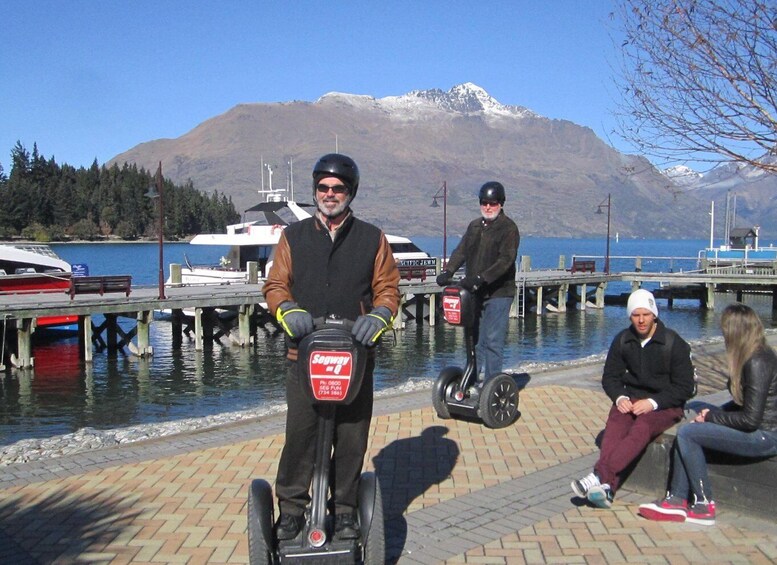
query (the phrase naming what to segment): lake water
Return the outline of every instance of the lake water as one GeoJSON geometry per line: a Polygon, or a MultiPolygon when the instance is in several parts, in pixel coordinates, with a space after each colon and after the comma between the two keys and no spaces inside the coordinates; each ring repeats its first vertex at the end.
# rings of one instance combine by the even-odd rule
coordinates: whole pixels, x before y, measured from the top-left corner
{"type": "MultiPolygon", "coordinates": [[[[0,446],[28,438],[41,438],[72,432],[84,427],[110,429],[246,410],[269,409],[283,403],[284,349],[282,337],[261,333],[253,347],[242,349],[224,345],[197,353],[192,342],[185,342],[181,352],[172,351],[169,323],[157,320],[152,326],[151,338],[155,353],[152,359],[138,359],[128,354],[109,357],[105,352],[97,353],[90,368],[79,359],[77,340],[73,338],[34,345],[35,372],[5,372],[0,388],[0,446]]],[[[614,334],[628,324],[624,306],[609,306],[601,310],[573,311],[511,320],[506,353],[506,368],[525,370],[604,354],[614,334]]],[[[463,331],[440,322],[435,328],[410,322],[404,331],[397,332],[395,345],[388,338],[378,352],[375,388],[381,392],[429,385],[443,366],[464,364],[463,331]]],[[[71,244],[51,246],[69,263],[87,263],[91,274],[133,274],[133,286],[156,286],[158,279],[158,247],[154,243],[71,244]]],[[[651,271],[688,270],[695,268],[695,257],[706,241],[613,240],[611,244],[611,272],[634,270],[634,256],[643,256],[642,269],[651,271]],[[673,262],[652,257],[687,257],[673,262]]],[[[601,270],[605,245],[602,239],[562,239],[525,237],[521,243],[520,253],[531,257],[532,269],[556,268],[563,253],[568,267],[572,256],[595,256],[601,270]]],[[[690,341],[719,336],[718,321],[722,303],[732,298],[718,297],[716,312],[702,311],[695,301],[676,301],[672,310],[659,300],[660,317],[690,341]]],[[[164,246],[165,273],[170,263],[183,263],[185,254],[192,263],[216,263],[227,249],[172,243],[164,246]]],[[[746,298],[760,312],[768,328],[773,326],[770,298],[746,298]]],[[[442,255],[442,238],[412,238],[434,256],[442,255]]],[[[627,292],[627,286],[609,285],[608,294],[627,292]]],[[[458,241],[450,238],[448,255],[458,241]]]]}

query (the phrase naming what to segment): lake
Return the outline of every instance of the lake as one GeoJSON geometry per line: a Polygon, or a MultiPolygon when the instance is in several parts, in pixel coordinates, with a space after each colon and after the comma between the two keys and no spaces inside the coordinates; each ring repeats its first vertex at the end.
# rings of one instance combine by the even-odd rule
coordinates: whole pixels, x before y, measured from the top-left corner
{"type": "MultiPolygon", "coordinates": [[[[155,353],[152,359],[138,359],[128,354],[110,357],[104,352],[95,354],[94,362],[88,368],[79,358],[76,338],[35,344],[35,372],[6,372],[0,387],[0,446],[28,438],[41,438],[72,432],[84,427],[107,429],[209,416],[226,412],[275,408],[284,402],[284,346],[282,336],[261,332],[254,346],[244,349],[215,345],[211,350],[195,351],[193,342],[184,342],[181,352],[172,351],[169,322],[158,320],[152,325],[151,338],[155,353]]],[[[616,332],[628,324],[624,306],[609,306],[600,310],[573,311],[511,320],[506,351],[506,368],[529,371],[548,365],[603,355],[616,332]]],[[[434,328],[410,322],[404,331],[396,332],[396,343],[388,336],[378,353],[376,391],[429,386],[443,366],[464,364],[463,330],[441,323],[434,328]]],[[[125,243],[117,244],[56,244],[51,247],[69,263],[87,263],[91,275],[132,274],[134,286],[156,286],[158,278],[158,246],[154,243],[125,243]]],[[[687,270],[695,268],[695,257],[708,241],[612,240],[611,245],[611,272],[634,269],[634,256],[643,256],[642,269],[652,271],[687,270]],[[656,257],[685,257],[672,262],[656,257]]],[[[557,268],[560,255],[565,255],[568,267],[573,255],[596,258],[598,269],[602,269],[605,239],[564,239],[524,237],[519,254],[531,256],[532,269],[557,268]]],[[[723,305],[730,297],[716,297],[717,311],[702,311],[696,302],[677,300],[671,310],[659,299],[660,318],[691,341],[719,337],[718,318],[723,305]]],[[[170,263],[183,263],[186,255],[191,263],[217,263],[227,249],[167,242],[164,247],[165,274],[170,263]]],[[[770,298],[746,298],[760,312],[768,328],[773,326],[770,298]]],[[[442,238],[416,237],[413,241],[434,256],[442,255],[442,238]]],[[[611,284],[607,294],[627,292],[629,287],[611,284]]],[[[447,250],[449,255],[458,240],[450,237],[447,250]]]]}

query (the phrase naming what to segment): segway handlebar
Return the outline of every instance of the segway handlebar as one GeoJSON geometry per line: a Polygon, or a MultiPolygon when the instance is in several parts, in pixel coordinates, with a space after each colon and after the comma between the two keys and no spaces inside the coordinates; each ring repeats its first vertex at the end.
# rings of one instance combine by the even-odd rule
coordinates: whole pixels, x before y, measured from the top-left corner
{"type": "Polygon", "coordinates": [[[318,317],[313,319],[314,331],[325,328],[340,328],[348,331],[352,330],[355,323],[354,321],[348,319],[328,316],[330,317],[318,317]]]}

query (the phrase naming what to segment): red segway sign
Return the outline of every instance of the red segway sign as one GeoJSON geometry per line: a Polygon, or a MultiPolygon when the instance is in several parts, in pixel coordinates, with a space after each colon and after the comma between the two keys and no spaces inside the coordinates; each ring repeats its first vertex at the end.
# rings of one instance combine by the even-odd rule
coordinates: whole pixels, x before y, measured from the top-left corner
{"type": "Polygon", "coordinates": [[[309,373],[312,390],[315,399],[319,401],[339,402],[346,398],[350,386],[353,369],[353,357],[351,352],[334,352],[330,351],[322,352],[313,351],[309,358],[309,373]]]}
{"type": "Polygon", "coordinates": [[[447,322],[453,325],[461,325],[461,297],[457,294],[453,295],[443,295],[443,310],[444,316],[447,322]]]}

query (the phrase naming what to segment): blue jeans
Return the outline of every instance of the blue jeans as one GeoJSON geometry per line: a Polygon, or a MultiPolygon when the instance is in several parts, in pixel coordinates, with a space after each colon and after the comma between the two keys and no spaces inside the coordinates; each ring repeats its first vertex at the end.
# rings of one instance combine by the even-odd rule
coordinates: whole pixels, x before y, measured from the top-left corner
{"type": "Polygon", "coordinates": [[[478,372],[483,369],[485,379],[502,372],[504,353],[504,347],[509,321],[509,313],[513,298],[509,297],[486,298],[481,307],[476,340],[476,358],[478,362],[478,372]]]}
{"type": "Polygon", "coordinates": [[[713,500],[704,452],[704,448],[716,451],[750,458],[767,457],[777,454],[777,432],[762,431],[746,432],[710,422],[694,423],[681,426],[675,440],[672,458],[672,475],[670,492],[684,498],[690,494],[695,495],[697,500],[713,500]]]}

